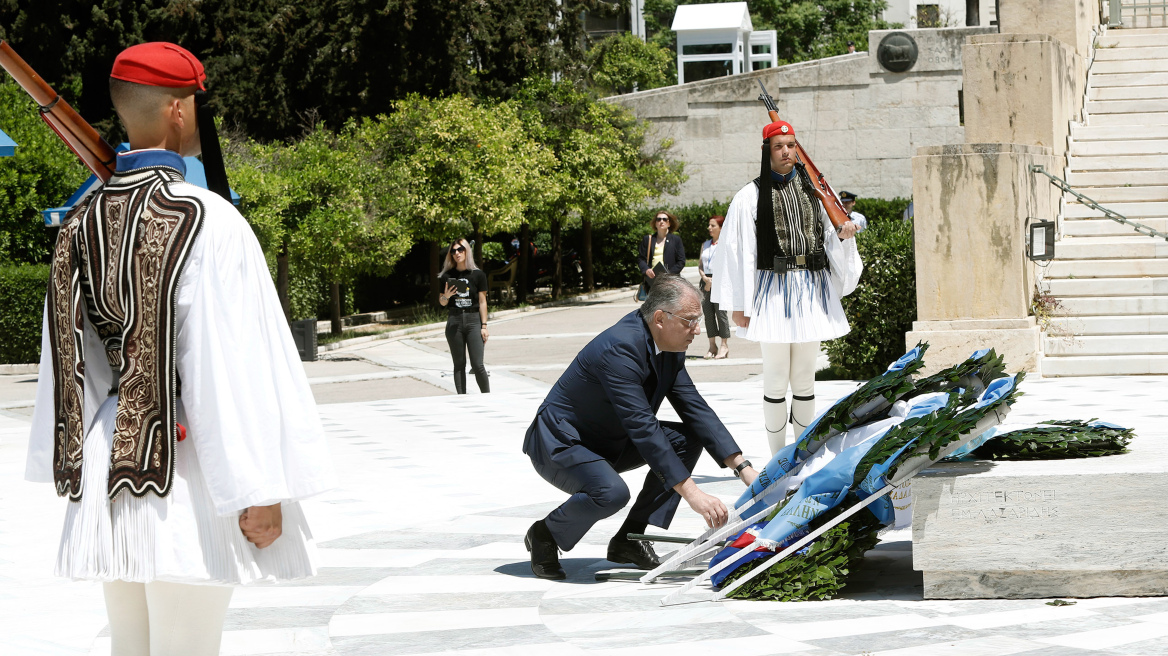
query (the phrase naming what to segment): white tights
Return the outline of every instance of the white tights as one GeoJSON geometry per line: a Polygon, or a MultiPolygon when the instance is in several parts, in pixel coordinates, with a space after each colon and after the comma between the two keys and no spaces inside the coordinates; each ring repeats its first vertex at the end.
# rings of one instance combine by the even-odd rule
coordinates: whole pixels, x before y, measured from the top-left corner
{"type": "Polygon", "coordinates": [[[183,584],[163,582],[139,583],[116,581],[104,583],[104,593],[109,620],[112,646],[111,653],[117,656],[217,656],[219,652],[224,620],[233,588],[228,586],[183,584]]]}
{"type": "Polygon", "coordinates": [[[798,436],[815,417],[814,386],[815,366],[820,348],[820,341],[797,343],[760,343],[763,359],[764,426],[772,456],[788,443],[786,427],[789,414],[793,425],[794,436],[798,436]],[[788,385],[792,391],[791,411],[787,411],[786,398],[788,385]]]}

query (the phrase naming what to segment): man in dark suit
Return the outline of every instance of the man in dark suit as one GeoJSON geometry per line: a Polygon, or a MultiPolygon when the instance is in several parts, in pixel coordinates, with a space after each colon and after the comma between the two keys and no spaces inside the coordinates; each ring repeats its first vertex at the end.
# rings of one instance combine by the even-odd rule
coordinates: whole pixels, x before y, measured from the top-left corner
{"type": "Polygon", "coordinates": [[[525,537],[534,573],[541,578],[566,579],[556,549],[571,550],[595,523],[616,513],[630,501],[630,491],[618,473],[648,464],[651,470],[622,527],[609,543],[607,560],[650,570],[660,563],[648,543],[627,540],[627,533],[643,533],[650,523],[667,529],[682,497],[711,526],[724,525],[729,512],[720,500],[701,491],[690,477],[703,447],[721,465],[732,468],[747,486],[758,476],[732,437],[696,389],[684,367],[686,349],[701,329],[700,293],[689,283],[677,275],[659,275],[644,305],[592,340],[577,356],[545,399],[526,435],[523,449],[541,477],[572,496],[544,519],[534,523],[525,537]],[[683,422],[659,422],[655,415],[667,397],[683,422]]]}

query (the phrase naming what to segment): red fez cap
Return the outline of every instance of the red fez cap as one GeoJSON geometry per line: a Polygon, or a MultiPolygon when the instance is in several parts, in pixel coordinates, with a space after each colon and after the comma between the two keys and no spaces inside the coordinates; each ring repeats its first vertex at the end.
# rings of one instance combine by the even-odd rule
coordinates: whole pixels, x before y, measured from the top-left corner
{"type": "Polygon", "coordinates": [[[764,127],[763,134],[763,138],[767,139],[776,134],[789,135],[794,136],[794,129],[790,124],[784,121],[776,121],[764,127]]]}
{"type": "Polygon", "coordinates": [[[149,42],[126,48],[115,60],[110,77],[119,80],[151,86],[174,88],[197,86],[200,91],[204,89],[203,81],[206,77],[202,63],[190,52],[175,44],[164,42],[149,42]]]}

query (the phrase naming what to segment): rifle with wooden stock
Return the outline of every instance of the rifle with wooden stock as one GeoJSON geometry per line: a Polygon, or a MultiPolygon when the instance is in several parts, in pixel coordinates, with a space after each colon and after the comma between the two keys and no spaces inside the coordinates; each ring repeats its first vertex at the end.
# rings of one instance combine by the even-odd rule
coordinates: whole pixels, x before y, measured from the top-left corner
{"type": "Polygon", "coordinates": [[[40,116],[50,127],[98,178],[104,183],[112,176],[116,167],[116,154],[113,148],[4,41],[0,41],[0,64],[31,97],[38,104],[40,116]]]}
{"type": "MultiPolygon", "coordinates": [[[[833,226],[838,230],[849,220],[848,213],[822,174],[814,164],[801,144],[796,140],[796,161],[803,165],[812,183],[813,192],[823,205],[833,226]]],[[[763,102],[767,109],[772,123],[781,120],[773,98],[767,91],[761,80],[757,80],[763,92],[758,98],[763,102]]]]}

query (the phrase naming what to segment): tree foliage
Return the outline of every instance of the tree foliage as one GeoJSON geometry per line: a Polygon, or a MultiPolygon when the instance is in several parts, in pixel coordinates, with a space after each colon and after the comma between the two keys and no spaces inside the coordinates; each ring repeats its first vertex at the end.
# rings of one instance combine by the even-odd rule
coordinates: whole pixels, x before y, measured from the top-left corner
{"type": "Polygon", "coordinates": [[[76,157],[39,117],[36,105],[14,82],[0,80],[0,128],[18,143],[15,157],[0,158],[0,263],[45,263],[49,261],[54,231],[46,229],[40,214],[41,210],[61,205],[87,177],[87,172],[76,157]]]}
{"type": "MultiPolygon", "coordinates": [[[[893,28],[900,25],[887,22],[877,17],[887,6],[886,0],[747,0],[753,26],[756,31],[773,30],[777,32],[777,57],[779,65],[838,55],[847,53],[847,41],[853,41],[859,49],[866,49],[868,30],[893,28]]],[[[672,51],[676,52],[676,35],[669,28],[678,5],[734,1],[730,0],[645,0],[645,18],[650,40],[672,51]]]]}
{"type": "Polygon", "coordinates": [[[676,69],[673,52],[652,41],[647,42],[630,33],[623,33],[603,39],[588,51],[588,66],[591,79],[598,91],[617,94],[628,93],[635,90],[647,90],[676,83],[676,69]]]}

